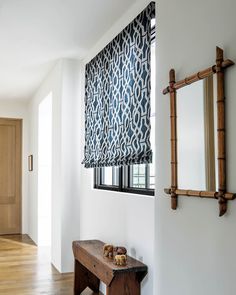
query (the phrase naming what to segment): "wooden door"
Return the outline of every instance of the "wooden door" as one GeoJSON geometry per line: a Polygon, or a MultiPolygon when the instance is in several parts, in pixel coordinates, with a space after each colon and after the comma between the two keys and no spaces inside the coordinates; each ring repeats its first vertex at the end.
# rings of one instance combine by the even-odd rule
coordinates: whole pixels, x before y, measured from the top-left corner
{"type": "Polygon", "coordinates": [[[22,120],[12,119],[0,119],[0,234],[6,234],[21,233],[21,172],[22,128],[22,120]]]}

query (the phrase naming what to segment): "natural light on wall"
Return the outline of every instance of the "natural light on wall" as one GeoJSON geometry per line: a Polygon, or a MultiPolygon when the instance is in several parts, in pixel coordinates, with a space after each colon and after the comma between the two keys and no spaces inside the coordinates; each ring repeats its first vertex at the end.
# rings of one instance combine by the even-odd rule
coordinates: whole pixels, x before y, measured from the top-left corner
{"type": "Polygon", "coordinates": [[[43,246],[51,246],[51,180],[52,148],[52,93],[51,93],[40,103],[38,113],[38,245],[43,246]]]}

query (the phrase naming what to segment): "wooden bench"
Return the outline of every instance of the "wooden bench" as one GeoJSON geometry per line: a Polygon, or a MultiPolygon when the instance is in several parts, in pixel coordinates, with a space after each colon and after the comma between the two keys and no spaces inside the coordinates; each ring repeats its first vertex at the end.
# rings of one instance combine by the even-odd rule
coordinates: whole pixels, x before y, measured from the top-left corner
{"type": "Polygon", "coordinates": [[[113,261],[113,260],[103,257],[103,249],[104,243],[98,240],[89,240],[85,241],[73,241],[73,251],[75,259],[75,264],[74,295],[79,295],[87,286],[95,292],[99,292],[99,286],[100,280],[106,284],[107,288],[106,295],[140,295],[140,284],[147,273],[147,266],[139,261],[131,257],[127,257],[127,266],[116,266],[113,261]]]}

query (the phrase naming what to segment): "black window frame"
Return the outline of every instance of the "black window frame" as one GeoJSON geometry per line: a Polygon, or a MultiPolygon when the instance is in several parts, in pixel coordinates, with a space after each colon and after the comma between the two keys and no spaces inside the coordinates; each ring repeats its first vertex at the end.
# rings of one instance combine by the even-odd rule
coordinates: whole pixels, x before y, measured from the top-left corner
{"type": "MultiPolygon", "coordinates": [[[[130,170],[131,166],[120,166],[122,167],[118,167],[119,171],[118,176],[119,174],[119,178],[118,185],[109,185],[103,184],[102,176],[103,172],[101,171],[106,167],[98,168],[94,168],[94,189],[98,189],[102,190],[113,191],[128,193],[145,195],[154,196],[155,194],[155,190],[156,189],[131,187],[130,174],[131,176],[130,170]]],[[[149,181],[150,170],[148,164],[146,164],[145,183],[146,188],[148,186],[147,183],[149,181]]],[[[152,28],[151,35],[151,41],[154,42],[155,38],[156,27],[155,24],[152,28]]]]}
{"type": "MultiPolygon", "coordinates": [[[[155,195],[155,189],[145,188],[141,188],[131,187],[130,184],[130,167],[132,166],[122,166],[117,168],[119,171],[119,181],[118,185],[109,185],[103,184],[102,177],[102,169],[106,168],[94,168],[94,189],[106,190],[111,191],[115,191],[120,192],[137,194],[153,196],[155,195]]],[[[147,180],[149,173],[145,173],[145,182],[149,181],[147,180]]],[[[147,163],[146,168],[147,170],[148,165],[147,163]]]]}

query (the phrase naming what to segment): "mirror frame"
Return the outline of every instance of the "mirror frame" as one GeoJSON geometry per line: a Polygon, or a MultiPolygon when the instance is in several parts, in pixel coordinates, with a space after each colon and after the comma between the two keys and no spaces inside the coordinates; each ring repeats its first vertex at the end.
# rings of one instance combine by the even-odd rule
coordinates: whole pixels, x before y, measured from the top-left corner
{"type": "Polygon", "coordinates": [[[224,60],[223,51],[220,47],[216,47],[216,64],[208,68],[177,82],[175,80],[175,70],[171,69],[169,73],[169,86],[162,91],[164,95],[168,93],[170,94],[170,112],[171,134],[171,187],[164,190],[167,194],[171,196],[171,208],[176,211],[178,204],[178,196],[188,196],[205,198],[218,199],[219,205],[219,216],[223,216],[227,210],[227,201],[236,199],[236,194],[227,192],[226,183],[226,157],[225,114],[224,76],[225,69],[235,64],[233,61],[228,59],[224,60]],[[203,191],[187,189],[182,189],[178,188],[178,166],[177,151],[178,147],[177,138],[177,113],[176,106],[177,90],[214,74],[217,74],[217,133],[218,153],[217,157],[218,163],[218,191],[203,191]]]}

